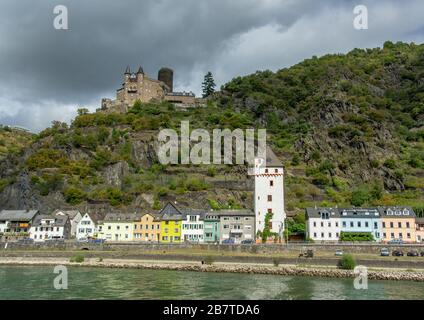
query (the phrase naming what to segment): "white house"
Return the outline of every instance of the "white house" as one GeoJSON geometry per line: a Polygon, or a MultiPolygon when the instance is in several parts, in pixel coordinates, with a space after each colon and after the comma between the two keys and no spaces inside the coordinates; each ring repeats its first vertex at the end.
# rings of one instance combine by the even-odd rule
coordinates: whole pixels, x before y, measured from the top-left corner
{"type": "Polygon", "coordinates": [[[306,238],[311,239],[317,242],[324,241],[338,241],[342,230],[342,223],[338,209],[334,208],[306,208],[306,238]]]}
{"type": "Polygon", "coordinates": [[[71,227],[69,217],[65,215],[59,215],[51,216],[42,215],[37,216],[32,225],[29,232],[30,234],[30,238],[37,242],[43,242],[47,240],[62,240],[69,239],[71,227]]]}
{"type": "Polygon", "coordinates": [[[271,149],[267,147],[266,159],[259,158],[255,159],[255,166],[253,171],[255,179],[254,200],[254,205],[256,225],[256,234],[263,231],[265,227],[265,221],[268,215],[270,231],[279,235],[282,236],[284,229],[286,215],[285,211],[284,194],[284,169],[282,164],[271,149]]]}
{"type": "Polygon", "coordinates": [[[183,242],[189,242],[204,243],[204,219],[206,212],[202,210],[196,210],[188,209],[184,211],[182,224],[181,235],[183,242]]]}
{"type": "Polygon", "coordinates": [[[86,213],[82,218],[77,225],[76,235],[76,239],[80,240],[83,239],[96,238],[98,233],[98,229],[99,221],[103,218],[101,214],[95,213],[86,213]]]}
{"type": "Polygon", "coordinates": [[[69,217],[71,226],[71,232],[70,230],[71,237],[76,237],[77,229],[78,224],[82,218],[80,211],[76,210],[57,210],[53,212],[53,215],[60,215],[64,216],[65,215],[69,217]]]}

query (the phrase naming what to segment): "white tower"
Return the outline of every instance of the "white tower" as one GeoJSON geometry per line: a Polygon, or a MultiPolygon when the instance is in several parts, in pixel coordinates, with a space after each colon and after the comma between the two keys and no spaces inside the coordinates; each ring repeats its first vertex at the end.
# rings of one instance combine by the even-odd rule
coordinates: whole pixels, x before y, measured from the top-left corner
{"type": "Polygon", "coordinates": [[[284,224],[286,216],[285,212],[284,193],[284,169],[282,164],[271,149],[267,147],[266,159],[259,158],[255,159],[255,168],[254,172],[255,176],[255,191],[254,196],[256,223],[256,235],[258,231],[263,231],[265,227],[265,221],[267,214],[273,215],[269,222],[271,232],[279,234],[282,237],[284,229],[284,224]]]}

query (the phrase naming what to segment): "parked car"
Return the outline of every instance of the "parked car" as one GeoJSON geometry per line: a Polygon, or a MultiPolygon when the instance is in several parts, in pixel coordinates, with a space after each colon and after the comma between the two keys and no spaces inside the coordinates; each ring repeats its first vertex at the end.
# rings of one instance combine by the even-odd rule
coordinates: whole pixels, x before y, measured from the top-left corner
{"type": "Polygon", "coordinates": [[[411,250],[407,252],[407,256],[410,257],[419,257],[420,255],[418,251],[416,250],[411,250]]]}
{"type": "Polygon", "coordinates": [[[389,240],[388,244],[395,244],[402,245],[404,243],[402,239],[394,239],[390,241],[389,240]]]}
{"type": "Polygon", "coordinates": [[[95,244],[102,244],[106,241],[103,239],[90,239],[88,242],[95,244]]]}
{"type": "Polygon", "coordinates": [[[251,239],[247,239],[242,241],[241,240],[241,244],[248,245],[254,244],[254,241],[251,239]]]}
{"type": "Polygon", "coordinates": [[[344,254],[343,250],[336,250],[335,255],[336,256],[343,256],[344,254]]]}
{"type": "Polygon", "coordinates": [[[380,255],[385,257],[390,256],[390,251],[386,248],[382,248],[380,251],[380,255]]]}
{"type": "Polygon", "coordinates": [[[392,252],[392,256],[398,256],[396,257],[403,256],[404,256],[404,253],[400,250],[395,250],[392,252]]]}
{"type": "Polygon", "coordinates": [[[235,239],[233,238],[229,238],[224,240],[223,239],[222,244],[235,244],[235,239]]]}
{"type": "Polygon", "coordinates": [[[314,253],[313,250],[307,250],[303,252],[302,251],[299,255],[299,258],[303,257],[306,258],[312,258],[314,257],[314,253]]]}

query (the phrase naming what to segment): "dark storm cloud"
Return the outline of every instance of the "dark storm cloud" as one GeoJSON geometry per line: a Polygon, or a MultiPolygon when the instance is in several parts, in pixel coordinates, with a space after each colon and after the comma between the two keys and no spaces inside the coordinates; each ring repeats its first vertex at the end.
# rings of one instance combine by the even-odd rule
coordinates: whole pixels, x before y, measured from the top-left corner
{"type": "Polygon", "coordinates": [[[78,105],[90,106],[92,110],[98,107],[101,96],[113,97],[120,82],[123,71],[128,63],[134,69],[141,64],[150,76],[156,77],[158,69],[164,65],[175,69],[175,80],[177,89],[199,91],[202,75],[209,70],[213,71],[220,84],[240,74],[246,74],[259,69],[276,69],[290,65],[314,54],[320,55],[329,52],[343,52],[357,46],[379,46],[386,40],[422,40],[421,18],[424,11],[422,1],[384,1],[377,5],[370,3],[370,30],[360,33],[352,27],[354,1],[272,0],[166,0],[120,1],[102,0],[80,1],[73,0],[53,1],[2,0],[0,4],[0,123],[23,125],[38,130],[49,124],[52,119],[68,120],[73,116],[78,105]],[[62,31],[53,29],[53,7],[59,4],[68,6],[70,30],[62,31]]]}

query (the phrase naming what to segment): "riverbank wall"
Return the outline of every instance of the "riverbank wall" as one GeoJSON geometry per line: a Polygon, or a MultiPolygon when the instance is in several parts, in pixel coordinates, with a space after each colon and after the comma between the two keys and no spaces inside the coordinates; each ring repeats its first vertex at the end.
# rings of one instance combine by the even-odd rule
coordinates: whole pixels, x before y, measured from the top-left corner
{"type": "MultiPolygon", "coordinates": [[[[90,267],[101,268],[134,269],[163,270],[174,271],[197,272],[228,273],[254,274],[288,276],[317,277],[326,278],[354,278],[358,276],[354,271],[331,268],[306,267],[292,266],[271,266],[257,265],[235,264],[215,264],[207,265],[199,263],[175,263],[136,261],[118,260],[105,260],[87,259],[87,261],[82,263],[72,263],[65,259],[55,258],[44,259],[24,258],[2,258],[0,261],[0,266],[56,266],[58,265],[70,267],[90,267]]],[[[412,281],[424,282],[424,272],[413,271],[383,270],[369,270],[366,277],[370,280],[412,281]]]]}

